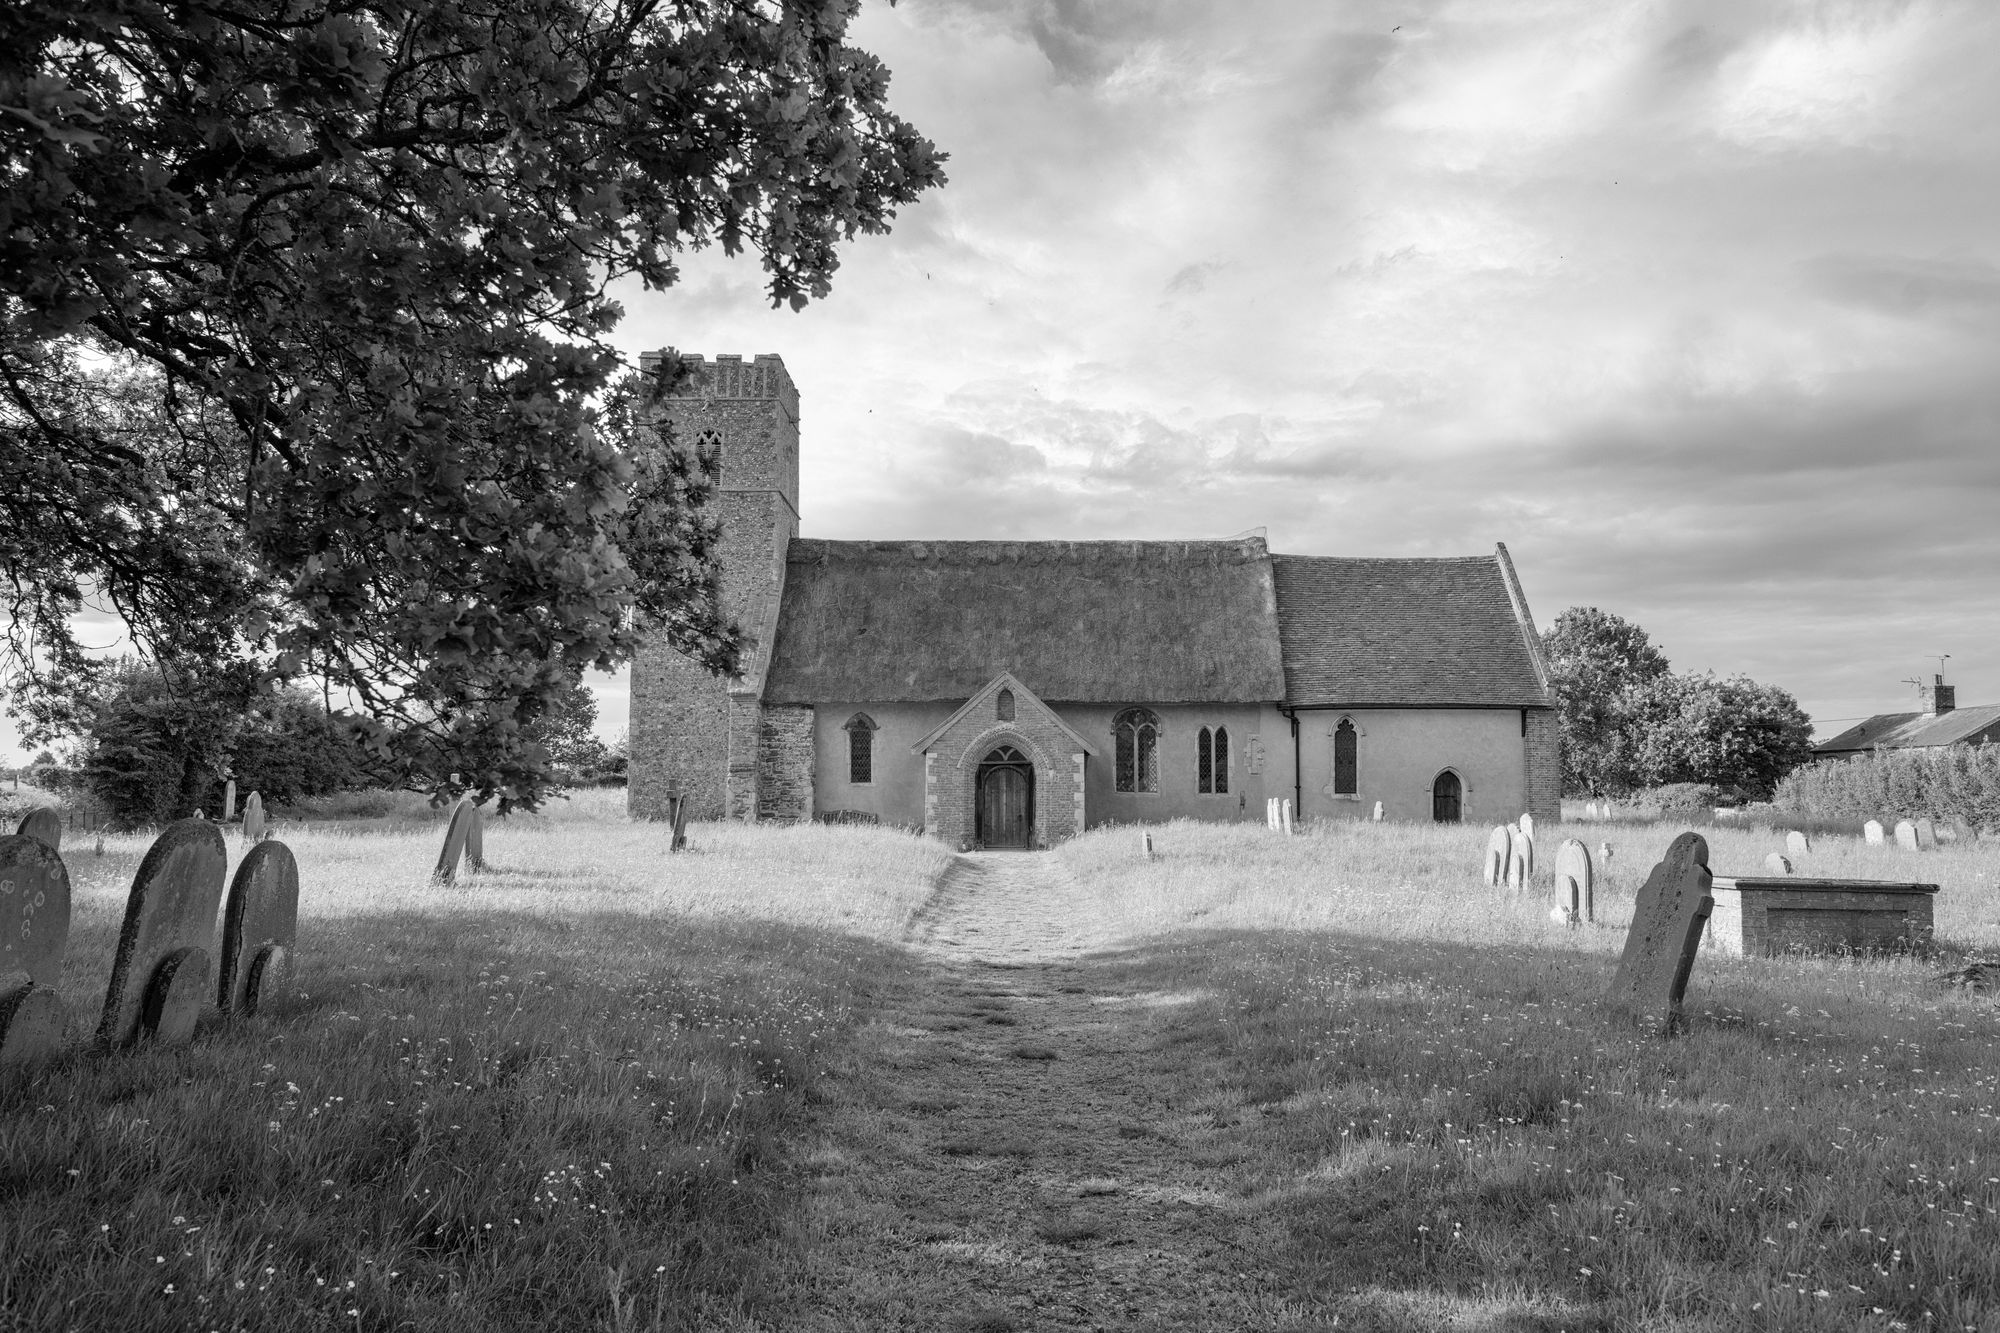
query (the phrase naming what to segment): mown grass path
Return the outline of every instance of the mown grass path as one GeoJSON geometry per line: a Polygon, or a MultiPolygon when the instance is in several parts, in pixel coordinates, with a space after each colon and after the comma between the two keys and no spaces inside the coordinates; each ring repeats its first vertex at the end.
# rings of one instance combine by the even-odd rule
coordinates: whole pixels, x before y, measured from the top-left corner
{"type": "Polygon", "coordinates": [[[1181,1057],[1158,1020],[1179,997],[1127,992],[1088,952],[1096,946],[1073,884],[1049,856],[986,854],[960,858],[909,930],[924,965],[892,994],[863,1036],[853,1071],[833,1084],[807,1164],[815,1173],[802,1224],[810,1233],[775,1327],[808,1329],[1111,1330],[1331,1328],[1285,1302],[1251,1256],[1270,1247],[1252,1234],[1265,1224],[1224,1190],[1233,1151],[1217,1118],[1186,1098],[1181,1057]]]}

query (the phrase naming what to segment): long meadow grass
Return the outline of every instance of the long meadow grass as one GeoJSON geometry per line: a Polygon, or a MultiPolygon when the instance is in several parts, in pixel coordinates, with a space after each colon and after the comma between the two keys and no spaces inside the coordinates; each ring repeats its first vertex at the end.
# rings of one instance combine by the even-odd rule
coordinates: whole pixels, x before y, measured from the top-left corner
{"type": "MultiPolygon", "coordinates": [[[[668,856],[666,828],[560,806],[549,814],[488,824],[487,871],[446,887],[428,882],[443,830],[436,815],[407,809],[361,833],[341,824],[279,825],[302,870],[297,992],[254,1021],[206,1022],[190,1046],[106,1055],[82,1047],[29,1075],[0,1077],[0,1328],[445,1330],[728,1327],[757,1310],[793,1183],[783,1152],[875,989],[908,967],[890,945],[949,859],[935,844],[880,829],[694,827],[690,852],[668,856]]],[[[62,986],[79,1042],[95,1027],[129,880],[150,838],[137,834],[69,848],[75,919],[62,986]]]]}
{"type": "MultiPolygon", "coordinates": [[[[1290,1272],[1303,1295],[1370,1312],[1379,1326],[1532,1329],[1992,1329],[2000,1326],[2000,1021],[1993,998],[1938,981],[1947,964],[1996,945],[1995,848],[1969,845],[1922,854],[1819,838],[1800,874],[1939,882],[1937,958],[1728,958],[1703,950],[1693,972],[1686,1034],[1670,1041],[1609,1024],[1597,1010],[1631,918],[1633,894],[1675,829],[1594,824],[1544,831],[1537,885],[1516,894],[1480,882],[1485,829],[1351,824],[1286,839],[1258,827],[1175,824],[1154,829],[1158,859],[1144,860],[1133,829],[1100,829],[1057,850],[1132,983],[1175,994],[1169,1041],[1189,1051],[1191,1094],[1218,1128],[1209,1146],[1248,1205],[1275,1211],[1288,1249],[1265,1258],[1290,1272]],[[1552,848],[1568,832],[1615,847],[1597,892],[1598,922],[1572,930],[1550,920],[1552,848]]],[[[1766,833],[1705,829],[1717,873],[1754,873],[1780,841],[1766,833]]]]}

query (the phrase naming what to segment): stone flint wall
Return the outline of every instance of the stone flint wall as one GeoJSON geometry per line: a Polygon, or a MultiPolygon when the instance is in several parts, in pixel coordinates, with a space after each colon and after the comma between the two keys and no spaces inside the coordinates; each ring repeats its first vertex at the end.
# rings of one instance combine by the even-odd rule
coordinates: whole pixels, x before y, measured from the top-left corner
{"type": "Polygon", "coordinates": [[[764,708],[759,733],[757,782],[760,818],[788,821],[810,821],[814,808],[814,710],[807,706],[773,706],[764,708]]]}

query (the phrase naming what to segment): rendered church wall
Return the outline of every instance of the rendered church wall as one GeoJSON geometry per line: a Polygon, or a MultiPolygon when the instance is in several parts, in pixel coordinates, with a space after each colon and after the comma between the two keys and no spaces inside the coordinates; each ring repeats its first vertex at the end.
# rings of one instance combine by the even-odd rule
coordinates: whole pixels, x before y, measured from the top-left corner
{"type": "Polygon", "coordinates": [[[1290,741],[1288,724],[1272,707],[1254,704],[1156,705],[1135,701],[1113,705],[1054,704],[1054,712],[1100,750],[1086,764],[1086,821],[1091,828],[1106,823],[1157,822],[1182,817],[1212,821],[1263,820],[1266,795],[1290,795],[1290,741]],[[1114,720],[1127,706],[1147,706],[1160,719],[1159,792],[1123,793],[1116,791],[1114,720]],[[1229,731],[1229,792],[1217,794],[1198,792],[1198,730],[1220,726],[1229,731]],[[1249,753],[1253,737],[1260,742],[1264,751],[1260,774],[1252,774],[1249,753]]]}
{"type": "Polygon", "coordinates": [[[1470,823],[1505,822],[1528,809],[1520,709],[1368,709],[1301,712],[1302,806],[1307,819],[1364,819],[1372,817],[1375,801],[1382,802],[1386,819],[1431,822],[1433,785],[1440,770],[1451,768],[1463,782],[1462,821],[1470,823]],[[1357,793],[1351,798],[1333,794],[1335,729],[1344,716],[1357,727],[1357,793]]]}
{"type": "Polygon", "coordinates": [[[917,828],[924,822],[924,765],[922,755],[912,754],[909,747],[953,714],[955,703],[906,703],[850,702],[820,704],[814,707],[812,809],[820,817],[845,812],[872,814],[882,823],[917,828]],[[848,723],[857,713],[864,713],[878,726],[874,734],[871,783],[857,784],[850,781],[848,723]]]}

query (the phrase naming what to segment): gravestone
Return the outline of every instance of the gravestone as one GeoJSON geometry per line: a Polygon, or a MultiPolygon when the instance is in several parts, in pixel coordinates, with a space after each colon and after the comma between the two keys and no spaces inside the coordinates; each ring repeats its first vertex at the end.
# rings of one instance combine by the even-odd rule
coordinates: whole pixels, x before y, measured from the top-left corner
{"type": "Polygon", "coordinates": [[[1864,823],[1863,828],[1864,839],[1867,845],[1883,845],[1885,840],[1883,826],[1878,820],[1870,819],[1864,823]]]}
{"type": "Polygon", "coordinates": [[[1940,841],[1969,844],[1977,841],[1976,834],[1968,822],[1954,817],[1938,828],[1937,835],[1940,841]]]}
{"type": "Polygon", "coordinates": [[[1594,872],[1586,844],[1575,838],[1568,838],[1558,847],[1554,869],[1558,904],[1572,924],[1582,921],[1594,921],[1594,872]]]}
{"type": "Polygon", "coordinates": [[[1606,841],[1601,841],[1597,850],[1597,860],[1600,865],[1608,864],[1614,856],[1614,848],[1606,841]]]}
{"type": "Polygon", "coordinates": [[[1793,830],[1786,834],[1786,854],[1796,857],[1811,853],[1812,848],[1809,836],[1802,831],[1793,830]]]}
{"type": "Polygon", "coordinates": [[[1586,817],[1593,820],[1597,818],[1599,813],[1598,808],[1595,802],[1586,803],[1585,811],[1586,817]]]}
{"type": "Polygon", "coordinates": [[[1919,851],[1919,843],[1915,825],[1907,819],[1898,821],[1895,827],[1894,834],[1897,846],[1902,850],[1911,851],[1919,851]]]}
{"type": "Polygon", "coordinates": [[[1615,814],[1615,808],[1612,802],[1606,800],[1601,807],[1601,814],[1603,818],[1608,820],[1613,818],[1615,814]]]}
{"type": "Polygon", "coordinates": [[[1534,819],[1531,813],[1524,813],[1519,819],[1519,828],[1531,841],[1535,836],[1536,832],[1534,819]]]}
{"type": "Polygon", "coordinates": [[[483,813],[474,805],[471,812],[472,818],[467,833],[465,848],[465,863],[468,870],[475,873],[484,871],[488,868],[483,855],[483,813]]]}
{"type": "Polygon", "coordinates": [[[249,849],[230,882],[224,912],[217,1003],[222,1012],[255,1015],[268,1000],[280,993],[288,980],[296,938],[299,886],[296,860],[285,843],[269,839],[249,849]]]}
{"type": "Polygon", "coordinates": [[[1682,1003],[1706,919],[1714,907],[1707,843],[1700,835],[1688,831],[1676,837],[1637,894],[1631,927],[1605,1004],[1610,1012],[1669,1036],[1680,1024],[1682,1003]]]}
{"type": "Polygon", "coordinates": [[[1936,850],[1937,844],[1935,825],[1929,817],[1922,817],[1915,821],[1914,827],[1918,849],[1923,850],[1936,850]]]}
{"type": "Polygon", "coordinates": [[[1533,840],[1525,831],[1516,827],[1509,827],[1510,846],[1506,880],[1509,887],[1522,889],[1531,881],[1534,869],[1533,840]]]}
{"type": "Polygon", "coordinates": [[[1280,802],[1281,830],[1288,837],[1294,833],[1294,828],[1292,804],[1290,798],[1282,798],[1280,802]]]}
{"type": "Polygon", "coordinates": [[[32,1062],[54,1054],[61,1048],[67,1014],[57,989],[67,943],[70,920],[70,885],[65,865],[55,848],[40,838],[19,834],[0,837],[0,1066],[32,1062]]]}
{"type": "Polygon", "coordinates": [[[221,817],[223,822],[229,822],[235,815],[237,790],[235,781],[233,777],[225,780],[223,803],[221,817]]]}
{"type": "MultiPolygon", "coordinates": [[[[455,882],[461,859],[471,860],[467,854],[479,816],[469,797],[462,797],[452,810],[448,822],[444,844],[434,870],[433,880],[447,884],[455,882]]],[[[478,869],[478,865],[468,865],[472,869],[478,869]]]]}
{"type": "Polygon", "coordinates": [[[1773,852],[1766,856],[1764,863],[1767,874],[1778,876],[1790,876],[1793,872],[1793,864],[1789,858],[1781,853],[1773,852]]]}
{"type": "Polygon", "coordinates": [[[1502,883],[1506,875],[1511,857],[1511,836],[1506,826],[1495,826],[1490,833],[1484,861],[1483,875],[1484,883],[1490,886],[1496,886],[1502,883]]]}
{"type": "Polygon", "coordinates": [[[688,844],[686,829],[690,799],[687,795],[682,795],[673,800],[671,812],[672,835],[669,851],[674,852],[685,850],[688,844]]]}
{"type": "Polygon", "coordinates": [[[63,832],[63,822],[60,812],[52,807],[41,807],[31,811],[23,817],[17,828],[17,835],[34,838],[54,851],[59,851],[63,832]]]}
{"type": "Polygon", "coordinates": [[[1275,832],[1279,828],[1278,807],[1277,797],[1267,798],[1266,810],[1267,814],[1267,827],[1275,832]]]}
{"type": "Polygon", "coordinates": [[[225,880],[228,853],[220,830],[204,820],[188,819],[169,824],[142,859],[129,894],[97,1038],[106,1047],[126,1046],[144,1035],[169,1043],[185,1041],[193,1032],[203,1006],[212,993],[211,948],[225,880]]]}
{"type": "Polygon", "coordinates": [[[268,830],[264,807],[260,793],[253,791],[245,800],[243,812],[242,831],[244,838],[251,843],[259,842],[265,837],[268,830]]]}
{"type": "Polygon", "coordinates": [[[1374,804],[1372,816],[1372,822],[1382,822],[1384,819],[1384,807],[1382,802],[1378,800],[1374,804]]]}
{"type": "Polygon", "coordinates": [[[1142,831],[1142,852],[1145,859],[1149,861],[1154,859],[1155,854],[1151,830],[1142,831]]]}

